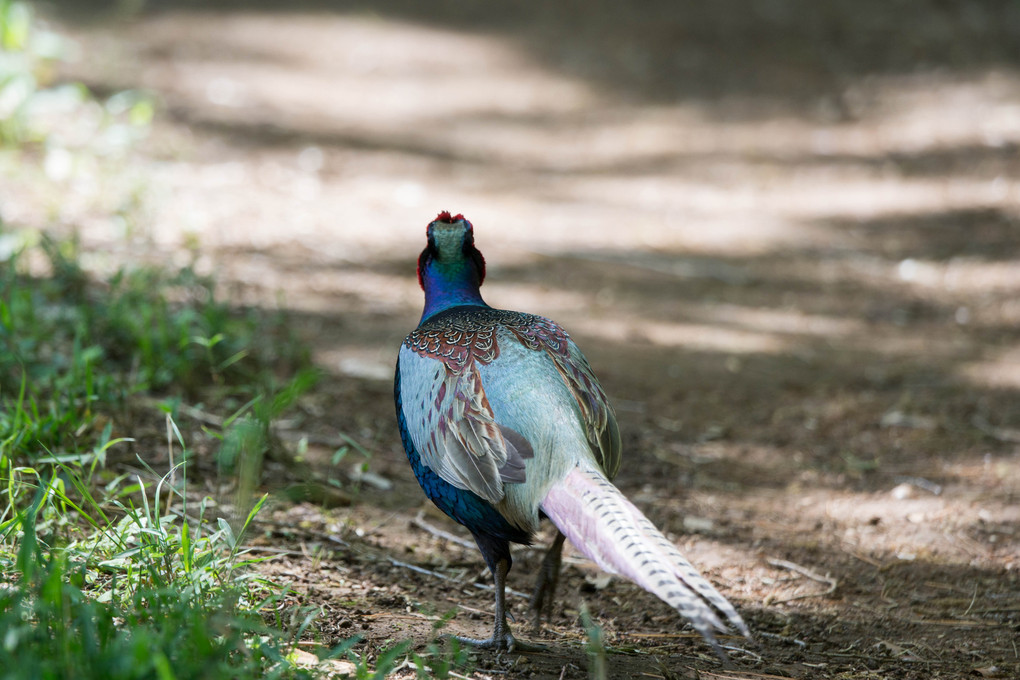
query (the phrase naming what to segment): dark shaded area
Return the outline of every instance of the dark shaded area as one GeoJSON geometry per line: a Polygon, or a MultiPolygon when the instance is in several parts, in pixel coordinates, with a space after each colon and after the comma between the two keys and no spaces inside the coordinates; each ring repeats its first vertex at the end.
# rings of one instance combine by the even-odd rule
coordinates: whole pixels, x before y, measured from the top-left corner
{"type": "MultiPolygon", "coordinates": [[[[820,3],[809,0],[725,0],[707,3],[654,0],[638,3],[527,2],[454,0],[424,3],[405,0],[362,2],[252,0],[152,0],[142,3],[142,12],[166,12],[178,9],[217,11],[334,12],[401,20],[513,39],[550,69],[590,82],[624,100],[670,104],[699,98],[710,102],[736,98],[719,116],[757,118],[788,109],[835,120],[856,118],[869,104],[851,85],[873,76],[958,73],[968,75],[981,70],[1016,69],[1020,62],[1020,4],[1007,0],[899,0],[842,0],[820,3]]],[[[78,21],[117,18],[125,4],[101,0],[56,0],[52,6],[78,21]]]]}
{"type": "Polygon", "coordinates": [[[1020,260],[1020,220],[1008,212],[994,208],[978,209],[967,209],[930,214],[881,218],[868,222],[845,222],[833,221],[832,228],[848,231],[862,242],[872,244],[879,255],[894,262],[909,258],[943,262],[958,258],[970,258],[990,262],[1020,260]]]}
{"type": "MultiPolygon", "coordinates": [[[[503,168],[537,174],[542,177],[582,177],[617,174],[633,176],[675,172],[692,173],[711,178],[713,169],[735,163],[789,168],[814,169],[853,167],[886,172],[894,176],[928,178],[962,175],[993,180],[1020,174],[1020,147],[1014,144],[978,146],[967,145],[909,153],[890,153],[873,156],[794,152],[763,153],[759,152],[728,153],[719,151],[651,153],[625,158],[566,166],[562,159],[500,161],[503,168]]],[[[253,111],[248,119],[224,119],[206,115],[185,105],[171,106],[167,112],[175,121],[195,130],[215,135],[235,148],[282,148],[312,144],[326,149],[377,152],[393,152],[431,160],[446,161],[480,167],[492,164],[492,158],[485,151],[449,145],[446,141],[458,125],[470,121],[472,116],[457,117],[434,123],[435,139],[412,129],[402,133],[326,129],[313,125],[305,127],[287,126],[253,111]]],[[[563,128],[583,129],[591,123],[595,113],[583,119],[561,114],[556,117],[517,122],[534,125],[544,130],[563,128]]],[[[101,94],[110,87],[99,82],[88,82],[90,89],[101,94]]],[[[1017,228],[1005,214],[1001,219],[1005,227],[1017,228]]]]}

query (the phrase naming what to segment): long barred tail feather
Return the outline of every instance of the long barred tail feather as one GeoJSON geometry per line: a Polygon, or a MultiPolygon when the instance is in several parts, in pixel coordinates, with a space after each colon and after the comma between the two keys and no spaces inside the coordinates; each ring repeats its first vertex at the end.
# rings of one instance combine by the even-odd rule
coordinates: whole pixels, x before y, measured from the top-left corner
{"type": "Polygon", "coordinates": [[[582,463],[573,469],[562,482],[550,490],[541,505],[546,515],[571,541],[573,545],[607,572],[624,575],[664,601],[688,619],[720,656],[725,657],[715,638],[715,633],[730,630],[719,615],[746,637],[750,638],[749,629],[733,606],[709,583],[665,536],[600,472],[582,463]]]}

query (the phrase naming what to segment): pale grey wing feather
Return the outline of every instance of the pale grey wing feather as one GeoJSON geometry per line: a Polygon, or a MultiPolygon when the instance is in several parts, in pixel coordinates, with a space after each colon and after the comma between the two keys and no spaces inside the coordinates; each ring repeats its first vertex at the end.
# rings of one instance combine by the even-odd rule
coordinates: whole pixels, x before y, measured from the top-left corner
{"type": "Polygon", "coordinates": [[[501,477],[504,482],[519,483],[526,482],[524,459],[534,457],[534,451],[529,442],[518,432],[503,425],[498,425],[499,430],[503,437],[508,454],[506,463],[501,470],[501,477]]]}
{"type": "Polygon", "coordinates": [[[422,356],[403,345],[400,351],[398,365],[401,383],[402,409],[409,435],[424,464],[449,483],[458,488],[471,491],[491,503],[498,503],[504,496],[503,483],[524,481],[524,458],[534,455],[524,437],[507,427],[496,423],[475,364],[471,361],[457,373],[449,371],[442,361],[422,356]]]}
{"type": "Polygon", "coordinates": [[[622,456],[622,447],[620,434],[614,410],[611,405],[587,360],[573,341],[568,339],[566,347],[566,354],[551,351],[547,352],[556,364],[559,371],[578,404],[584,424],[588,441],[603,472],[611,479],[615,476],[620,467],[622,456]]]}

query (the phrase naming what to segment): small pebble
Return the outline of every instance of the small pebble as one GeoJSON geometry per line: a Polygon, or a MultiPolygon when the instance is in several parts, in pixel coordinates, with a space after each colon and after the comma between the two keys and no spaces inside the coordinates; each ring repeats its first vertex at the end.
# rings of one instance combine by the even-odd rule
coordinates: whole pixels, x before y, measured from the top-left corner
{"type": "Polygon", "coordinates": [[[916,496],[916,490],[914,486],[908,483],[901,483],[892,489],[891,494],[894,499],[899,500],[903,500],[913,498],[916,496]]]}

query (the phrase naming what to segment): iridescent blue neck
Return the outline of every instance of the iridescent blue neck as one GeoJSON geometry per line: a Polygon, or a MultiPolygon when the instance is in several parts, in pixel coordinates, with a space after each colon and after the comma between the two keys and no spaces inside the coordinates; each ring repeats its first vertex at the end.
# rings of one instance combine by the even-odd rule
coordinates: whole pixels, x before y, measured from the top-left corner
{"type": "Polygon", "coordinates": [[[478,272],[471,262],[464,260],[453,262],[431,261],[424,272],[422,278],[425,294],[425,304],[421,321],[450,308],[465,305],[474,305],[487,306],[480,294],[480,286],[478,272]]]}

